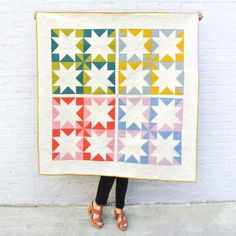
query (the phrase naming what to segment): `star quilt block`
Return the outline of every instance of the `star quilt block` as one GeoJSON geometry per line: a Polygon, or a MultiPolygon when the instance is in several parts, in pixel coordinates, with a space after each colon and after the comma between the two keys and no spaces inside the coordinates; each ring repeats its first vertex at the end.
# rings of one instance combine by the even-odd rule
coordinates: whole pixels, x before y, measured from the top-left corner
{"type": "Polygon", "coordinates": [[[184,58],[184,30],[178,29],[119,29],[119,92],[123,94],[166,94],[168,95],[183,94],[184,72],[183,66],[184,58]]]}
{"type": "Polygon", "coordinates": [[[119,131],[119,142],[118,151],[119,161],[135,163],[166,165],[177,165],[181,164],[181,137],[182,125],[183,103],[182,99],[166,98],[144,98],[142,99],[132,98],[119,99],[119,121],[118,125],[119,131]]]}
{"type": "Polygon", "coordinates": [[[54,94],[115,94],[115,64],[116,42],[115,35],[116,31],[113,29],[52,29],[51,32],[52,70],[52,90],[54,94]]]}
{"type": "Polygon", "coordinates": [[[53,119],[52,120],[52,149],[53,151],[52,156],[53,160],[74,160],[78,159],[80,160],[103,161],[113,161],[114,149],[115,107],[115,101],[111,98],[86,98],[64,97],[58,97],[53,99],[52,108],[53,119]]]}

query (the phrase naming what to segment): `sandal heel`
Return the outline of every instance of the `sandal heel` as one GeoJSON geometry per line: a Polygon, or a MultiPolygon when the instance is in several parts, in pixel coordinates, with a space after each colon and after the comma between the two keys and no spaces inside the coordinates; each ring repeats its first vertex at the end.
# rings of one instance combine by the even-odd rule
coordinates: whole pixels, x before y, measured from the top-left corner
{"type": "Polygon", "coordinates": [[[95,220],[93,220],[93,213],[96,213],[100,215],[98,219],[102,220],[100,219],[102,219],[101,213],[102,215],[102,211],[100,210],[95,209],[93,206],[93,202],[91,202],[90,206],[88,208],[88,212],[90,215],[90,221],[92,225],[99,229],[101,229],[104,225],[103,221],[102,224],[103,225],[99,225],[96,223],[97,219],[95,220]]]}
{"type": "Polygon", "coordinates": [[[89,206],[88,211],[88,213],[91,214],[91,208],[89,206]]]}

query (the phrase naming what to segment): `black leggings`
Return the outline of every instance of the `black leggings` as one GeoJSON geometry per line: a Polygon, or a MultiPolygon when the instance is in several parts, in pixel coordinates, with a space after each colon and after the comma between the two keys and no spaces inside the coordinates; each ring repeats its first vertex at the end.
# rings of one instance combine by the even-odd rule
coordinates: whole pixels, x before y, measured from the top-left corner
{"type": "Polygon", "coordinates": [[[95,200],[97,204],[102,205],[106,205],[107,203],[108,197],[113,184],[115,179],[116,179],[116,208],[120,208],[120,209],[124,208],[125,204],[125,197],[128,184],[128,178],[108,176],[101,176],[100,179],[98,186],[97,192],[95,200]]]}

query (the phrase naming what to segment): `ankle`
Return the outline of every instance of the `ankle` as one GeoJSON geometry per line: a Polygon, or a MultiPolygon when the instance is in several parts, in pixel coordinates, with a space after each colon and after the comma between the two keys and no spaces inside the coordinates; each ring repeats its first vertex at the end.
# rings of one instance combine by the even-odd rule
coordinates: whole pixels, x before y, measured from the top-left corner
{"type": "Polygon", "coordinates": [[[116,208],[118,207],[115,208],[116,212],[122,212],[123,210],[123,208],[116,208]]]}
{"type": "Polygon", "coordinates": [[[104,206],[102,205],[97,203],[95,199],[93,202],[93,204],[94,206],[102,208],[104,206]]]}

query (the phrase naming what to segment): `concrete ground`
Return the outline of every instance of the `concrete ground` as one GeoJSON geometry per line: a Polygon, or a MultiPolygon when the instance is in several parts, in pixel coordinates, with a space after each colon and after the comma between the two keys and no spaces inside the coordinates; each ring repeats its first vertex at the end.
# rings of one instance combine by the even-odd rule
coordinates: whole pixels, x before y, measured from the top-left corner
{"type": "Polygon", "coordinates": [[[118,229],[113,214],[114,206],[108,206],[104,207],[104,227],[101,229],[97,229],[90,224],[87,206],[80,206],[24,207],[1,207],[0,212],[0,236],[78,236],[116,236],[121,234],[131,236],[196,236],[203,236],[207,235],[216,236],[221,236],[236,235],[236,201],[229,203],[219,203],[179,204],[143,205],[129,205],[125,206],[124,210],[128,219],[129,227],[127,231],[123,232],[118,229]]]}

